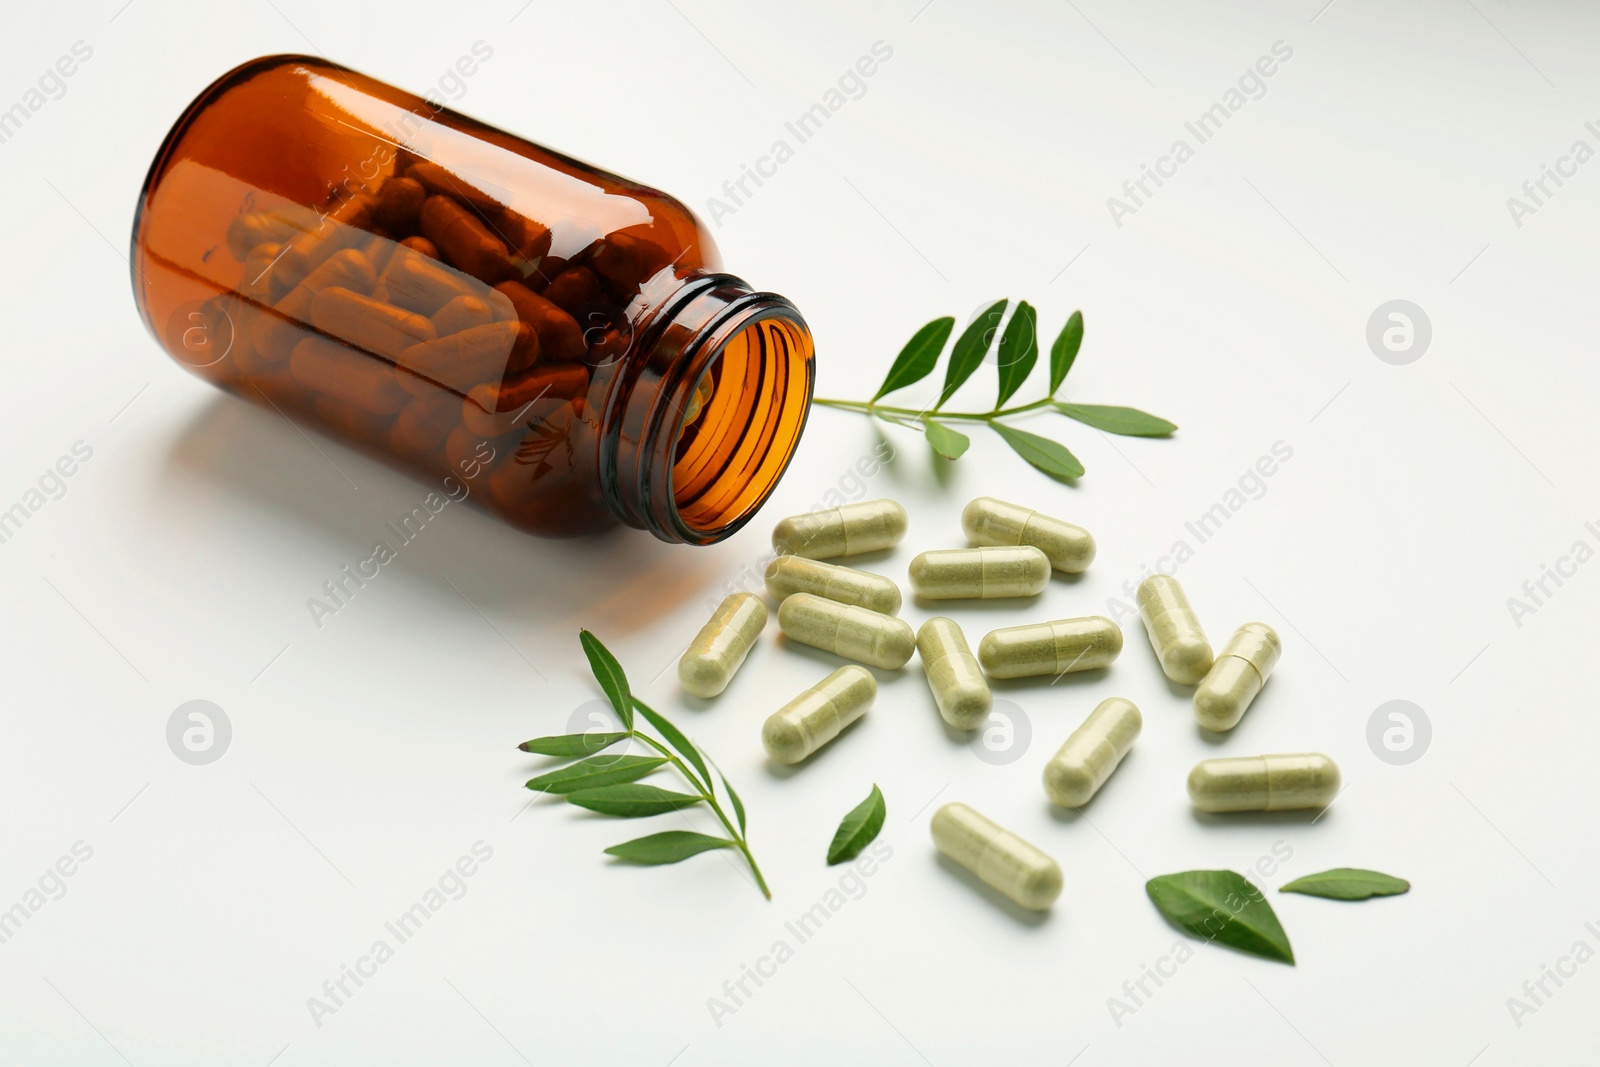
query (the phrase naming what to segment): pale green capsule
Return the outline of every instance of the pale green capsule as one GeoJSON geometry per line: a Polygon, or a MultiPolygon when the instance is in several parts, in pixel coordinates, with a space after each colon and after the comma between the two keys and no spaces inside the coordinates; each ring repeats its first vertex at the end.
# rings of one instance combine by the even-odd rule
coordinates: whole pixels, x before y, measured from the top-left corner
{"type": "Polygon", "coordinates": [[[1079,807],[1087,803],[1103,785],[1124,758],[1141,731],[1142,717],[1136,705],[1126,699],[1113,697],[1101,702],[1069,737],[1045,767],[1043,776],[1047,794],[1057,804],[1070,807],[1079,807]]]}
{"type": "Polygon", "coordinates": [[[842,603],[855,605],[885,614],[895,614],[900,609],[902,598],[899,587],[887,577],[847,567],[785,554],[774,559],[766,570],[765,581],[768,594],[780,602],[789,596],[802,591],[842,603]]]}
{"type": "Polygon", "coordinates": [[[915,634],[904,620],[857,606],[842,604],[808,593],[796,593],[784,599],[779,608],[779,624],[784,634],[791,639],[882,669],[899,669],[909,660],[915,648],[915,634]]]}
{"type": "Polygon", "coordinates": [[[1049,580],[1052,566],[1044,552],[1032,546],[1012,546],[927,551],[920,554],[911,561],[909,572],[912,588],[917,596],[927,599],[960,599],[969,598],[992,599],[1034,596],[1043,591],[1049,580]]]}
{"type": "Polygon", "coordinates": [[[971,872],[982,881],[1025,909],[1037,911],[1047,910],[1059,896],[1063,886],[1063,876],[1059,865],[1047,854],[962,803],[949,803],[940,808],[931,819],[931,834],[938,850],[971,872]]]}
{"type": "Polygon", "coordinates": [[[1334,800],[1340,789],[1340,772],[1332,759],[1320,753],[1307,753],[1206,760],[1195,766],[1188,777],[1188,791],[1194,807],[1207,812],[1272,811],[1324,807],[1334,800]]]}
{"type": "Polygon", "coordinates": [[[1103,616],[1090,616],[998,629],[987,634],[980,643],[978,657],[989,677],[1002,679],[1057,674],[1105,667],[1115,660],[1123,646],[1122,634],[1115,622],[1103,616]]]}
{"type": "Polygon", "coordinates": [[[940,714],[949,725],[960,730],[974,730],[986,722],[992,707],[992,697],[987,681],[958,624],[946,617],[928,619],[918,630],[916,640],[917,650],[940,714]]]}
{"type": "Polygon", "coordinates": [[[1170,680],[1178,684],[1193,685],[1205,677],[1213,662],[1212,650],[1195,613],[1176,579],[1164,574],[1158,574],[1144,580],[1138,588],[1136,597],[1144,624],[1163,671],[1170,680]]]}
{"type": "Polygon", "coordinates": [[[725,690],[767,623],[767,608],[755,594],[741,592],[730,595],[723,601],[680,659],[679,676],[684,689],[692,695],[703,698],[715,697],[725,690]]]}
{"type": "Polygon", "coordinates": [[[771,759],[784,764],[799,763],[836,737],[846,727],[864,715],[877,693],[876,681],[868,670],[854,665],[837,669],[816,685],[804,691],[767,719],[762,730],[763,744],[771,759]]]}
{"type": "Polygon", "coordinates": [[[1241,626],[1230,639],[1195,692],[1194,705],[1197,722],[1203,728],[1214,731],[1227,731],[1236,726],[1271,674],[1281,656],[1281,641],[1276,631],[1266,623],[1253,622],[1241,626]]]}
{"type": "Polygon", "coordinates": [[[1066,573],[1079,573],[1087,569],[1096,555],[1096,544],[1091,534],[1083,528],[1021,506],[989,497],[979,497],[968,503],[962,513],[963,530],[971,544],[982,546],[1004,546],[1031,545],[1044,551],[1054,569],[1066,573]]]}
{"type": "Polygon", "coordinates": [[[904,536],[908,527],[908,516],[903,507],[893,500],[881,499],[796,515],[781,520],[774,529],[772,543],[776,552],[818,559],[854,555],[894,547],[904,536]]]}

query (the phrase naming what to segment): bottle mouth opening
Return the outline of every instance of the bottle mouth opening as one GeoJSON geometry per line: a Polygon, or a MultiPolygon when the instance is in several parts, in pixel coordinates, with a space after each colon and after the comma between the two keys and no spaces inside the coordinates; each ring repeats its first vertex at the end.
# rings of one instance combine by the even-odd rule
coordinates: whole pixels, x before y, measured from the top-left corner
{"type": "Polygon", "coordinates": [[[762,294],[767,299],[727,319],[724,329],[714,333],[691,383],[684,385],[668,487],[680,534],[691,543],[708,544],[733,534],[765,503],[790,463],[807,419],[813,383],[813,343],[809,330],[788,302],[762,294]]]}

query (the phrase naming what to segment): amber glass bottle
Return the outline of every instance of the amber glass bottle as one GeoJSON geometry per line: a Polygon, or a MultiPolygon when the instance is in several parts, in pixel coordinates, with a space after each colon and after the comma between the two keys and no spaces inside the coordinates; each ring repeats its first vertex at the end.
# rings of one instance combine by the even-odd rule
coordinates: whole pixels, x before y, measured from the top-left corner
{"type": "Polygon", "coordinates": [[[174,358],[217,385],[354,444],[394,457],[432,482],[453,478],[480,502],[522,529],[567,537],[623,522],[675,542],[708,545],[736,531],[765,501],[792,457],[809,409],[813,374],[812,335],[791,303],[723,272],[711,235],[684,205],[669,196],[495,129],[343,67],[304,56],[272,56],[250,62],[217,80],[193,102],[163,143],[146,180],[134,225],[131,259],[136,300],[149,329],[174,358]]]}

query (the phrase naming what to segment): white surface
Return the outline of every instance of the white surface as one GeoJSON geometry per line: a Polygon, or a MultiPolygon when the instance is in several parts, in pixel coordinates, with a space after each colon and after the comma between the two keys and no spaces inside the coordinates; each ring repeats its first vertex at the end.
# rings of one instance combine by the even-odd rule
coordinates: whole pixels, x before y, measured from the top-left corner
{"type": "MultiPolygon", "coordinates": [[[[1592,1063],[1600,963],[1586,962],[1518,1027],[1506,1003],[1581,940],[1600,950],[1595,831],[1597,722],[1588,693],[1600,565],[1585,565],[1519,628],[1505,603],[1600,520],[1591,431],[1599,373],[1590,357],[1600,163],[1590,163],[1517,228],[1504,201],[1591,131],[1596,14],[1575,3],[1247,4],[842,3],[780,13],[687,0],[625,4],[210,5],[112,0],[14,10],[0,44],[0,108],[81,38],[95,54],[0,152],[6,351],[0,505],[9,506],[80,439],[94,455],[0,552],[7,621],[6,743],[0,747],[0,908],[11,905],[80,840],[94,855],[0,950],[0,1062],[22,1064],[637,1063],[641,1064],[988,1063],[1592,1063]],[[849,471],[877,440],[863,418],[818,409],[794,467],[760,521],[716,549],[673,548],[626,529],[582,543],[540,542],[455,506],[319,631],[305,601],[422,498],[422,486],[218,393],[165,358],[135,317],[123,257],[135,194],[158,140],[196,91],[239,60],[308,48],[403,86],[427,88],[478,38],[495,49],[458,104],[465,112],[674,192],[698,210],[880,39],[893,59],[717,233],[730,268],[798,303],[818,336],[821,396],[866,397],[916,325],[1004,294],[1037,304],[1047,340],[1081,306],[1089,331],[1069,397],[1140,406],[1182,424],[1173,441],[1108,440],[1083,425],[1040,417],[1089,467],[1078,489],[1048,482],[984,432],[940,486],[918,440],[892,429],[901,459],[859,486],[849,471]],[[833,663],[767,636],[727,694],[708,707],[682,700],[669,667],[725,583],[759,564],[772,521],[841,488],[902,499],[913,514],[908,542],[868,566],[900,579],[915,551],[959,543],[959,507],[980,492],[1028,502],[1091,528],[1101,554],[1081,581],[1055,581],[1036,605],[957,608],[970,637],[1015,621],[1101,612],[1280,440],[1294,455],[1179,571],[1215,642],[1256,617],[1284,633],[1283,665],[1241,727],[1219,746],[1197,736],[1185,694],[1164,684],[1137,621],[1107,676],[1002,688],[1031,720],[1032,746],[1011,766],[988,766],[942,728],[916,666],[888,676],[867,719],[798,773],[770,770],[758,744],[761,719],[833,663]],[[769,905],[717,855],[658,870],[611,868],[600,849],[645,830],[526,799],[518,740],[556,731],[595,696],[575,639],[581,625],[604,636],[648,695],[717,758],[749,803],[753,844],[776,894],[769,905]],[[1183,942],[1145,900],[1144,876],[1201,867],[1250,868],[1277,846],[1293,855],[1263,880],[1300,958],[1295,969],[1205,946],[1119,1027],[1107,1000],[1183,942]],[[962,799],[1058,857],[1068,885],[1047,922],[1023,923],[934,859],[927,805],[962,799]],[[1309,749],[1338,758],[1351,785],[1327,816],[1197,820],[1182,791],[1187,768],[1206,756],[1309,749]],[[834,825],[877,781],[888,797],[891,858],[738,1012],[715,1025],[706,1005],[846,875],[821,862],[834,825]],[[1051,812],[1038,779],[1043,763],[1097,700],[1116,693],[1145,710],[1144,737],[1082,819],[1051,812]],[[1294,57],[1144,208],[1115,227],[1105,203],[1281,39],[1294,57]],[[454,900],[318,1028],[306,1005],[480,839],[494,851],[454,900]],[[1352,905],[1276,894],[1287,879],[1337,865],[1369,866],[1413,879],[1410,897],[1352,905]],[[1390,698],[1416,701],[1434,724],[1432,749],[1409,767],[1381,763],[1364,740],[1368,715],[1390,698]],[[1432,316],[1433,347],[1410,367],[1380,363],[1363,336],[1373,308],[1400,297],[1432,316]],[[166,747],[167,717],[196,697],[224,707],[235,736],[220,762],[190,767],[166,747]]],[[[982,372],[962,399],[987,406],[993,379],[982,372]]]]}

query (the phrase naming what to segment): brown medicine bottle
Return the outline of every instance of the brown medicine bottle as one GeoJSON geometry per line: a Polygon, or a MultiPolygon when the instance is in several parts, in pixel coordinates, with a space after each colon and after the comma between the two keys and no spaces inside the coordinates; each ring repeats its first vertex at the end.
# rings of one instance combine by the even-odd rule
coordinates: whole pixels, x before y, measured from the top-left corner
{"type": "Polygon", "coordinates": [[[764,502],[793,456],[811,400],[814,343],[805,322],[789,302],[723,272],[712,237],[685,206],[665,194],[554,152],[327,61],[301,56],[272,56],[249,62],[217,80],[192,103],[162,144],[145,183],[134,226],[131,259],[136,300],[148,327],[176,361],[223,388],[402,463],[431,481],[452,478],[510,523],[537,534],[568,537],[624,522],[671,542],[710,544],[736,531],[764,502]]]}

